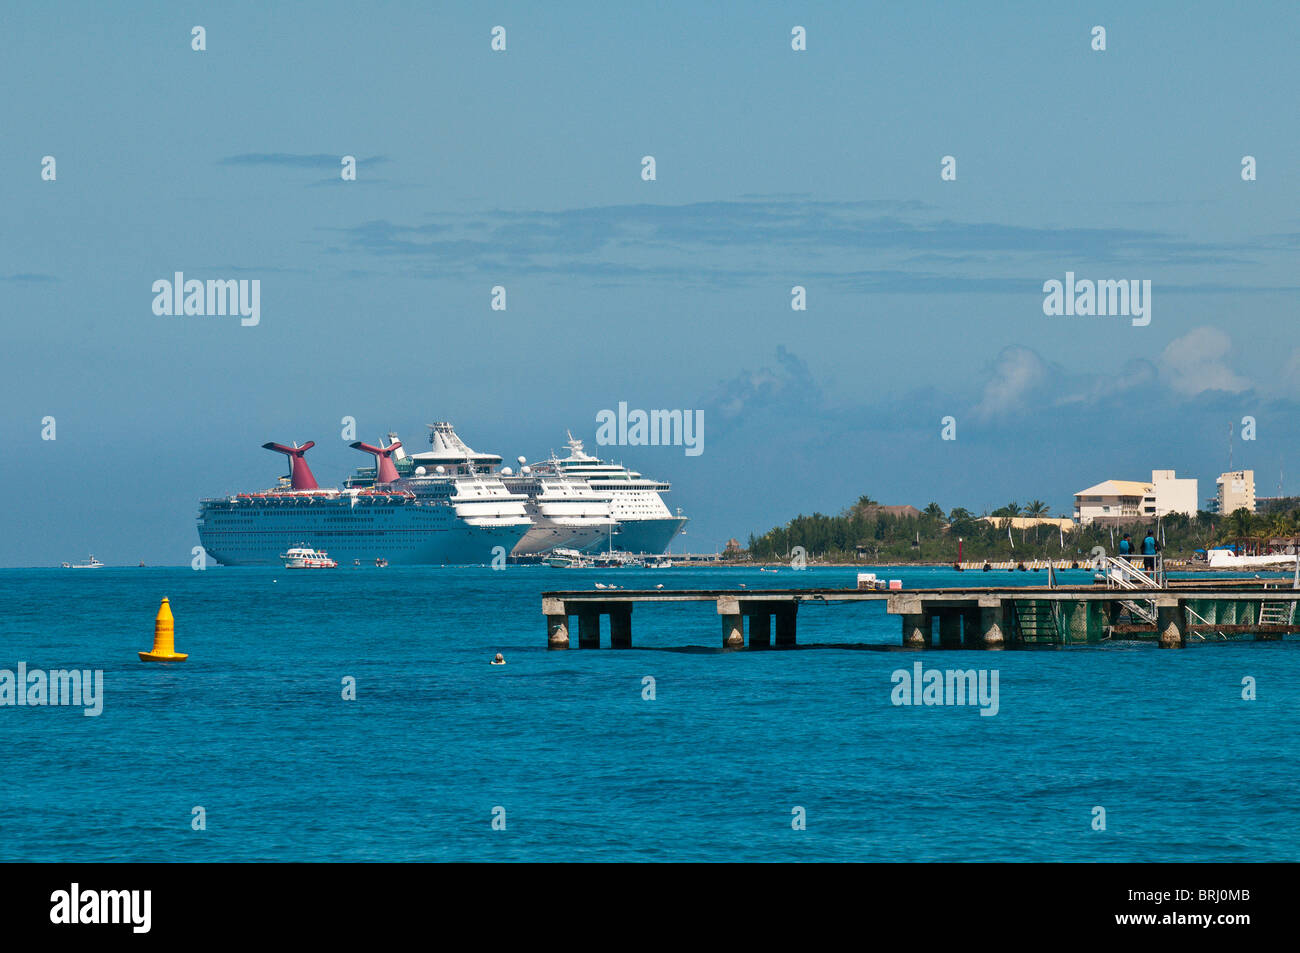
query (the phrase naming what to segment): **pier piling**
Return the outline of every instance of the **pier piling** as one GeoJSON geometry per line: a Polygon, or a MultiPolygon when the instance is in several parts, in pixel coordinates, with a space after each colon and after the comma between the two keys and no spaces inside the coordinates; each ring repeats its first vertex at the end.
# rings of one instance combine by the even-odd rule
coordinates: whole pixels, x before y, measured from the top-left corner
{"type": "Polygon", "coordinates": [[[632,648],[631,621],[632,603],[620,603],[607,606],[610,621],[611,647],[615,649],[628,649],[632,648]]]}
{"type": "Polygon", "coordinates": [[[749,616],[749,645],[750,649],[771,647],[771,613],[767,611],[756,611],[749,616]]]}
{"type": "Polygon", "coordinates": [[[932,617],[927,614],[916,613],[903,615],[903,645],[910,648],[929,648],[931,644],[932,628],[932,617]]]}
{"type": "Polygon", "coordinates": [[[941,648],[949,649],[961,647],[961,632],[962,614],[961,610],[947,609],[939,612],[939,636],[941,648]]]}
{"type": "Polygon", "coordinates": [[[1183,628],[1184,612],[1177,598],[1164,598],[1158,597],[1156,601],[1158,644],[1160,648],[1183,648],[1186,644],[1183,628]]]}
{"type": "Polygon", "coordinates": [[[779,603],[776,610],[775,641],[776,647],[794,647],[796,643],[796,618],[798,603],[794,602],[779,603]]]}
{"type": "Polygon", "coordinates": [[[578,625],[579,647],[584,649],[600,647],[600,610],[594,606],[589,608],[584,607],[578,614],[578,625]]]}
{"type": "Polygon", "coordinates": [[[543,614],[547,617],[548,649],[569,649],[568,619],[563,600],[543,598],[543,614]]]}

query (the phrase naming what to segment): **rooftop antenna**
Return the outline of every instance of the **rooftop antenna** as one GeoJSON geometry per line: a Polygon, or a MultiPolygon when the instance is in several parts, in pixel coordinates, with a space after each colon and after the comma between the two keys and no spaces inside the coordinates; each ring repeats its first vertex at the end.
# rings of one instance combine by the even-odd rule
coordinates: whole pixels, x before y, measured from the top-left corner
{"type": "Polygon", "coordinates": [[[1228,471],[1232,473],[1232,461],[1233,439],[1233,423],[1231,421],[1228,428],[1228,471]]]}

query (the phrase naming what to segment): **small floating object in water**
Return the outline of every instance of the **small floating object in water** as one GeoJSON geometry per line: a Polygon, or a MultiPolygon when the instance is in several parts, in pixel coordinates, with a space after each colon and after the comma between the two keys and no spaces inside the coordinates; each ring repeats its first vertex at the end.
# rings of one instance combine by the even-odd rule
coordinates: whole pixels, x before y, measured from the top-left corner
{"type": "Polygon", "coordinates": [[[495,665],[502,665],[506,664],[504,657],[501,653],[497,653],[493,659],[490,664],[495,665]]]}
{"type": "Polygon", "coordinates": [[[664,588],[664,584],[661,583],[656,585],[656,589],[660,589],[660,590],[664,588]]]}
{"type": "Polygon", "coordinates": [[[188,654],[174,652],[174,619],[170,609],[168,598],[163,597],[155,622],[154,646],[152,652],[138,652],[141,661],[182,661],[188,658],[188,654]]]}

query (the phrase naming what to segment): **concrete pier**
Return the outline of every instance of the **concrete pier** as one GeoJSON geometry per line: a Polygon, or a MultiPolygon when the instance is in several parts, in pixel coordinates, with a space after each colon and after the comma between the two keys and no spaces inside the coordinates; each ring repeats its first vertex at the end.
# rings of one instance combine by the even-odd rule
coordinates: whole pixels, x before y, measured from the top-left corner
{"type": "Polygon", "coordinates": [[[845,589],[683,590],[555,591],[542,594],[542,612],[546,619],[548,648],[570,648],[570,616],[577,616],[579,647],[600,648],[601,616],[608,616],[611,648],[632,648],[631,615],[635,603],[713,602],[722,628],[722,647],[731,650],[745,648],[760,649],[795,647],[799,605],[809,603],[828,607],[849,602],[885,601],[888,614],[901,616],[902,646],[915,649],[932,648],[936,616],[939,645],[944,649],[1080,645],[1113,638],[1154,640],[1161,648],[1184,647],[1190,642],[1223,642],[1235,637],[1276,638],[1300,632],[1295,604],[1300,601],[1300,590],[1281,587],[1277,580],[1173,580],[1160,589],[1122,590],[1102,586],[1050,587],[982,587],[897,591],[845,589]]]}

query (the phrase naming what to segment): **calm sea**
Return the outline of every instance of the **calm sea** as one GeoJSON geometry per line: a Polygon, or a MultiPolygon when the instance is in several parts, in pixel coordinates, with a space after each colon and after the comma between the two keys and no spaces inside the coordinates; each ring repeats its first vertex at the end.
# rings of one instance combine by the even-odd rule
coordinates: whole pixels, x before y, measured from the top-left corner
{"type": "MultiPolygon", "coordinates": [[[[142,569],[0,571],[0,667],[103,669],[103,713],[86,718],[78,708],[0,707],[0,860],[82,861],[377,860],[950,860],[1219,861],[1300,859],[1296,801],[1300,644],[1291,641],[1194,646],[1178,652],[1133,643],[1034,651],[870,651],[861,644],[899,645],[901,624],[879,604],[800,607],[798,650],[721,652],[721,625],[713,604],[640,606],[633,613],[633,650],[548,650],[539,592],[611,582],[626,587],[853,586],[853,569],[717,570],[389,569],[327,571],[142,569]],[[927,668],[986,668],[999,672],[999,712],[983,718],[976,707],[895,707],[890,674],[920,659],[927,668]],[[154,616],[162,596],[170,597],[183,664],[142,664],[135,653],[151,648],[154,616]],[[1258,700],[1242,700],[1244,677],[1256,680],[1258,700]],[[207,830],[192,830],[193,808],[203,807],[207,830]],[[347,676],[356,678],[356,700],[340,697],[347,676]],[[1095,807],[1105,808],[1106,831],[1092,829],[1095,807]],[[643,700],[643,677],[654,677],[655,700],[643,700]],[[792,829],[797,807],[806,815],[806,830],[792,829]],[[500,651],[508,665],[487,664],[500,651]]],[[[988,576],[920,568],[882,570],[909,587],[991,582],[988,576]]],[[[1001,582],[1041,583],[1041,574],[998,574],[1001,582]]]]}

